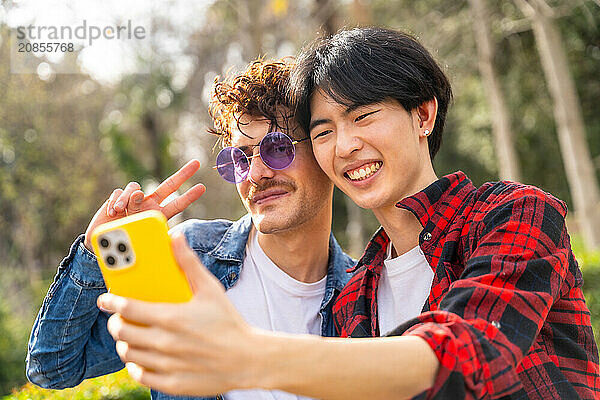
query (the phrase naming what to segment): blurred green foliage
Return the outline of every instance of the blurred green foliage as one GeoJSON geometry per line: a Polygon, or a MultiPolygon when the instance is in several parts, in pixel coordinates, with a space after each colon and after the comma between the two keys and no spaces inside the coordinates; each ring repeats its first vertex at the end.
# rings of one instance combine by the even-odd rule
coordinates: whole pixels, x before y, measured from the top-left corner
{"type": "Polygon", "coordinates": [[[582,238],[575,234],[571,239],[572,248],[582,271],[584,282],[583,289],[586,302],[591,314],[591,320],[595,335],[596,343],[600,343],[600,250],[586,251],[584,247],[582,238]]]}
{"type": "Polygon", "coordinates": [[[8,311],[6,306],[0,300],[0,393],[7,393],[12,388],[20,385],[24,380],[23,361],[27,344],[28,330],[23,328],[22,321],[20,321],[8,311]]]}
{"type": "Polygon", "coordinates": [[[150,394],[149,389],[141,386],[131,379],[125,369],[116,373],[88,380],[73,388],[61,390],[50,390],[42,389],[29,383],[19,390],[15,390],[12,394],[1,398],[1,400],[41,400],[45,399],[62,400],[146,400],[150,399],[150,394]]]}

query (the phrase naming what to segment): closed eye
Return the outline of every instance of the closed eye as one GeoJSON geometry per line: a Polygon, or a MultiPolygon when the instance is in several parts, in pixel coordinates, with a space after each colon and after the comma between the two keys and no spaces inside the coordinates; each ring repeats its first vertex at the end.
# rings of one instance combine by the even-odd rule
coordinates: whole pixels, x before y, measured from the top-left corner
{"type": "Polygon", "coordinates": [[[376,110],[366,113],[360,115],[356,118],[355,118],[354,122],[358,122],[371,115],[376,113],[380,111],[379,109],[377,110],[376,110]]]}
{"type": "Polygon", "coordinates": [[[324,136],[332,132],[332,130],[326,130],[324,131],[323,131],[315,135],[313,139],[316,139],[320,137],[324,136]]]}

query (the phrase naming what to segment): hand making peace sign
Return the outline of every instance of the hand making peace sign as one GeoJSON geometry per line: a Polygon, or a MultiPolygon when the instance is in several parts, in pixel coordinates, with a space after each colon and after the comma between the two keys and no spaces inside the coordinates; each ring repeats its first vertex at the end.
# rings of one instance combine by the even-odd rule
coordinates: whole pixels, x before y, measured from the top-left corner
{"type": "Polygon", "coordinates": [[[177,190],[181,185],[196,173],[201,163],[197,160],[191,160],[174,174],[161,183],[152,193],[145,195],[138,182],[129,182],[124,189],[116,188],[95,214],[86,230],[85,237],[85,247],[91,250],[91,234],[98,225],[146,210],[159,210],[168,219],[181,212],[205,193],[205,186],[201,184],[195,185],[183,194],[163,206],[160,205],[166,198],[177,190]]]}

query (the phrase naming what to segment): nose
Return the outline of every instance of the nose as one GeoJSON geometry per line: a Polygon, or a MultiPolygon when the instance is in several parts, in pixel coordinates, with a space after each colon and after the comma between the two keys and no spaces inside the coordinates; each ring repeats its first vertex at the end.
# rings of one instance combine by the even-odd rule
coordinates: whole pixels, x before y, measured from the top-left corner
{"type": "Polygon", "coordinates": [[[250,164],[249,168],[248,179],[253,182],[257,182],[264,178],[271,178],[274,176],[275,172],[267,166],[264,163],[260,156],[256,155],[249,159],[250,164]]]}
{"type": "Polygon", "coordinates": [[[353,152],[358,150],[362,148],[363,142],[352,127],[342,126],[338,126],[336,134],[336,156],[340,158],[346,158],[350,156],[353,152]]]}

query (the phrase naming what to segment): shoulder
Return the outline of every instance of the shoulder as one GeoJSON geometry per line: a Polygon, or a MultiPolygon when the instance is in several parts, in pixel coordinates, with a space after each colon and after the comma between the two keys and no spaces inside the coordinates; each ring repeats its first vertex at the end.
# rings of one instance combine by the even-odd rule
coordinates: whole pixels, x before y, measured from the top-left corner
{"type": "Polygon", "coordinates": [[[501,181],[497,182],[488,182],[481,186],[477,191],[477,202],[483,205],[491,207],[503,204],[512,203],[516,201],[538,201],[556,209],[566,216],[567,208],[564,202],[550,194],[535,186],[509,181],[501,181]]]}
{"type": "MultiPolygon", "coordinates": [[[[483,233],[495,227],[503,226],[507,223],[519,230],[535,227],[546,233],[555,236],[560,235],[564,228],[567,211],[566,203],[537,187],[509,181],[502,181],[498,182],[489,182],[478,188],[472,212],[472,220],[483,224],[483,233]]],[[[554,241],[558,240],[557,236],[554,241]]]]}
{"type": "Polygon", "coordinates": [[[205,220],[197,219],[189,219],[171,228],[170,232],[171,234],[178,233],[183,233],[191,248],[198,251],[208,252],[215,248],[225,234],[228,229],[232,226],[234,222],[226,219],[205,220]]]}

